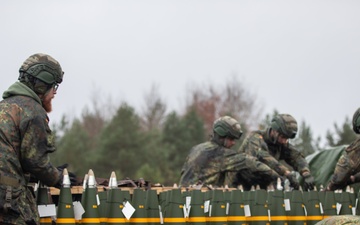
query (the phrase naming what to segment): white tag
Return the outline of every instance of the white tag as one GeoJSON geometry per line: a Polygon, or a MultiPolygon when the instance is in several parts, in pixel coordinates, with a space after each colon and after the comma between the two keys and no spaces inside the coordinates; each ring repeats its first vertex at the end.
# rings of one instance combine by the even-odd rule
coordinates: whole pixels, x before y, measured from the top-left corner
{"type": "Polygon", "coordinates": [[[284,199],[285,209],[285,211],[291,211],[290,200],[288,199],[284,199]]]}
{"type": "Polygon", "coordinates": [[[190,206],[191,202],[191,196],[187,196],[186,198],[186,202],[185,206],[188,208],[190,206]]]}
{"type": "Polygon", "coordinates": [[[185,204],[183,208],[183,213],[185,219],[187,216],[187,208],[185,204]]]}
{"type": "Polygon", "coordinates": [[[98,194],[96,194],[96,199],[98,207],[100,204],[100,199],[98,194]]]}
{"type": "Polygon", "coordinates": [[[267,210],[268,212],[268,220],[271,221],[271,213],[269,209],[267,210]]]}
{"type": "Polygon", "coordinates": [[[303,215],[307,216],[307,211],[305,206],[302,208],[304,208],[304,212],[305,214],[303,215]]]}
{"type": "Polygon", "coordinates": [[[80,220],[82,219],[82,215],[85,211],[81,203],[82,202],[76,201],[74,203],[73,201],[74,210],[74,214],[75,220],[80,220]]]}
{"type": "Polygon", "coordinates": [[[323,203],[319,202],[320,209],[320,213],[323,214],[324,214],[323,207],[322,208],[322,204],[323,203]]]}
{"type": "Polygon", "coordinates": [[[163,215],[161,210],[161,206],[159,204],[159,209],[160,223],[163,224],[164,223],[163,219],[163,215]]]}
{"type": "Polygon", "coordinates": [[[250,207],[249,205],[244,205],[244,211],[245,217],[250,217],[251,216],[251,212],[250,207]]]}
{"type": "Polygon", "coordinates": [[[211,217],[212,209],[212,205],[210,203],[209,208],[209,217],[211,217]]]}
{"type": "Polygon", "coordinates": [[[125,204],[123,210],[122,208],[122,212],[127,219],[128,220],[129,220],[135,211],[135,208],[127,201],[125,204]]]}
{"type": "Polygon", "coordinates": [[[190,209],[191,206],[188,206],[184,205],[183,210],[184,218],[185,218],[189,217],[189,213],[190,209]]]}
{"type": "Polygon", "coordinates": [[[34,192],[36,193],[39,187],[39,183],[35,183],[34,186],[34,192]]]}
{"type": "Polygon", "coordinates": [[[209,209],[210,201],[208,200],[204,202],[204,213],[208,213],[209,211],[209,209]]]}
{"type": "Polygon", "coordinates": [[[342,205],[343,204],[337,203],[336,202],[337,215],[339,215],[342,205]]]}
{"type": "Polygon", "coordinates": [[[38,205],[38,209],[40,217],[47,217],[56,216],[56,208],[55,204],[50,204],[46,205],[38,205]]]}
{"type": "Polygon", "coordinates": [[[229,209],[230,205],[228,201],[226,204],[226,215],[230,214],[229,213],[229,209]]]}
{"type": "Polygon", "coordinates": [[[186,199],[185,203],[186,202],[183,208],[184,218],[190,217],[189,216],[191,205],[191,196],[187,196],[186,199]]]}

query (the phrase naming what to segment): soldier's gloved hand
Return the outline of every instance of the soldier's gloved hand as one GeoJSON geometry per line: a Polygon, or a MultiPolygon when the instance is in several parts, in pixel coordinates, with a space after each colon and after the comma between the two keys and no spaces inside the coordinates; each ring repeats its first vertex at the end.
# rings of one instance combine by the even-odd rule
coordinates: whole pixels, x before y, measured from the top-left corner
{"type": "Polygon", "coordinates": [[[75,186],[79,185],[79,183],[77,177],[74,173],[68,171],[69,178],[70,180],[71,186],[75,186]]]}
{"type": "Polygon", "coordinates": [[[289,180],[290,184],[290,186],[294,188],[295,190],[299,190],[299,187],[300,185],[297,179],[296,178],[296,174],[294,173],[287,173],[289,174],[285,175],[288,180],[289,180]]]}
{"type": "Polygon", "coordinates": [[[360,172],[358,173],[357,173],[353,175],[351,175],[350,180],[352,181],[348,182],[351,184],[360,182],[360,172]]]}
{"type": "Polygon", "coordinates": [[[313,176],[309,173],[311,172],[304,172],[302,175],[304,179],[304,188],[306,191],[309,190],[313,190],[314,188],[314,180],[313,176]]]}
{"type": "Polygon", "coordinates": [[[57,167],[58,170],[62,173],[64,169],[68,167],[68,163],[66,163],[62,165],[57,167]]]}
{"type": "MultiPolygon", "coordinates": [[[[61,187],[63,183],[63,170],[68,167],[68,164],[66,163],[62,165],[57,167],[57,168],[61,174],[61,178],[56,186],[59,187],[61,187]]],[[[79,184],[78,180],[75,174],[71,172],[68,171],[69,178],[70,180],[71,186],[75,186],[79,184]]]]}

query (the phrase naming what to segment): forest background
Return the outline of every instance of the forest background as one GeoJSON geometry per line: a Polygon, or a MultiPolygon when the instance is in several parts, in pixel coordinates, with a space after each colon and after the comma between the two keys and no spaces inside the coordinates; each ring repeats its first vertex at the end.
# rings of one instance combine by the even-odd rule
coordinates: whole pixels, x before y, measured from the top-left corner
{"type": "MultiPolygon", "coordinates": [[[[249,91],[240,81],[234,77],[222,85],[209,84],[190,88],[187,92],[184,108],[180,110],[168,112],[166,103],[160,95],[156,85],[152,85],[149,91],[144,96],[145,104],[140,112],[127,102],[123,102],[118,105],[112,103],[111,99],[92,98],[92,105],[84,108],[80,117],[71,118],[67,115],[62,116],[61,122],[52,124],[52,128],[55,133],[57,142],[57,150],[51,157],[54,165],[69,164],[69,170],[81,177],[91,169],[95,172],[96,177],[108,178],[113,170],[116,174],[117,179],[137,179],[142,178],[152,183],[159,183],[163,185],[171,185],[178,183],[182,166],[192,146],[208,140],[212,133],[212,125],[214,120],[220,116],[229,115],[240,121],[244,133],[233,149],[238,149],[243,140],[250,131],[258,129],[264,129],[270,122],[272,117],[279,113],[275,108],[271,115],[267,114],[264,118],[260,118],[263,109],[257,101],[257,96],[249,91]]],[[[343,124],[333,124],[333,129],[328,130],[324,139],[314,136],[310,125],[303,120],[298,122],[299,130],[296,138],[290,141],[304,156],[336,146],[349,144],[356,138],[350,119],[346,117],[343,124]]]]}

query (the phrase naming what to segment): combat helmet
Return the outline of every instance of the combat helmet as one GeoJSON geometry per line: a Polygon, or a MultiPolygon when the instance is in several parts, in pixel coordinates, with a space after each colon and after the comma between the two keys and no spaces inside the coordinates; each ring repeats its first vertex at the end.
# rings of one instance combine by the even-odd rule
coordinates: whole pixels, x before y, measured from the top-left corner
{"type": "Polygon", "coordinates": [[[220,137],[226,137],[234,139],[239,139],[241,136],[243,132],[242,133],[241,127],[238,121],[233,118],[229,116],[223,116],[214,121],[213,126],[213,132],[220,137]]]}
{"type": "Polygon", "coordinates": [[[297,124],[297,122],[291,115],[287,114],[277,114],[271,121],[271,128],[276,131],[283,135],[287,138],[291,139],[295,138],[298,129],[297,124]]]}
{"type": "Polygon", "coordinates": [[[20,74],[19,81],[24,83],[38,93],[44,93],[53,85],[57,85],[61,83],[63,79],[63,72],[59,62],[52,57],[46,54],[41,53],[37,53],[32,55],[24,61],[19,70],[20,74]],[[42,85],[37,84],[39,79],[41,81],[42,85]],[[46,88],[43,88],[45,84],[46,88]]]}
{"type": "Polygon", "coordinates": [[[355,112],[353,116],[352,125],[353,125],[353,129],[355,133],[360,134],[360,108],[358,108],[355,112]]]}

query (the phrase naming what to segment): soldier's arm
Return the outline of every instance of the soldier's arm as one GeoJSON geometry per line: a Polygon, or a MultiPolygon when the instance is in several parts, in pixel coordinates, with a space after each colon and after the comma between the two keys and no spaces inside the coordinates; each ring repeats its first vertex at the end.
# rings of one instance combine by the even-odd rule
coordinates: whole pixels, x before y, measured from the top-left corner
{"type": "Polygon", "coordinates": [[[343,189],[350,180],[350,178],[352,170],[349,163],[349,159],[347,154],[343,154],[339,159],[337,163],[333,174],[328,184],[326,189],[331,191],[339,189],[343,189]]]}
{"type": "Polygon", "coordinates": [[[252,140],[249,144],[249,148],[254,150],[256,152],[256,157],[262,162],[268,166],[277,173],[283,176],[289,174],[290,172],[287,168],[287,167],[280,163],[277,159],[272,156],[269,152],[268,146],[261,136],[258,140],[252,140]]]}
{"type": "Polygon", "coordinates": [[[289,147],[284,147],[284,151],[283,149],[284,155],[284,160],[297,171],[302,175],[307,172],[310,173],[309,165],[308,164],[301,152],[296,149],[291,145],[287,146],[289,147]]]}
{"type": "Polygon", "coordinates": [[[255,157],[242,153],[238,153],[236,154],[227,154],[226,161],[227,159],[227,165],[226,169],[230,174],[229,178],[230,180],[229,184],[235,184],[235,186],[242,183],[243,179],[251,183],[258,183],[258,179],[261,179],[261,181],[269,184],[275,181],[280,177],[278,173],[265,164],[261,162],[255,157]]]}
{"type": "Polygon", "coordinates": [[[250,155],[255,157],[260,161],[265,164],[277,173],[281,175],[285,175],[286,173],[290,173],[285,166],[284,166],[277,160],[272,156],[269,153],[268,147],[266,143],[263,139],[262,135],[255,133],[253,133],[243,144],[241,147],[242,151],[245,152],[250,155]]]}
{"type": "Polygon", "coordinates": [[[52,186],[56,184],[60,179],[60,174],[59,170],[50,163],[50,159],[48,154],[55,151],[54,138],[49,127],[47,122],[44,118],[40,116],[36,116],[30,120],[25,121],[21,124],[20,124],[22,132],[23,139],[21,145],[21,163],[24,171],[29,173],[33,175],[45,185],[52,186]]]}

